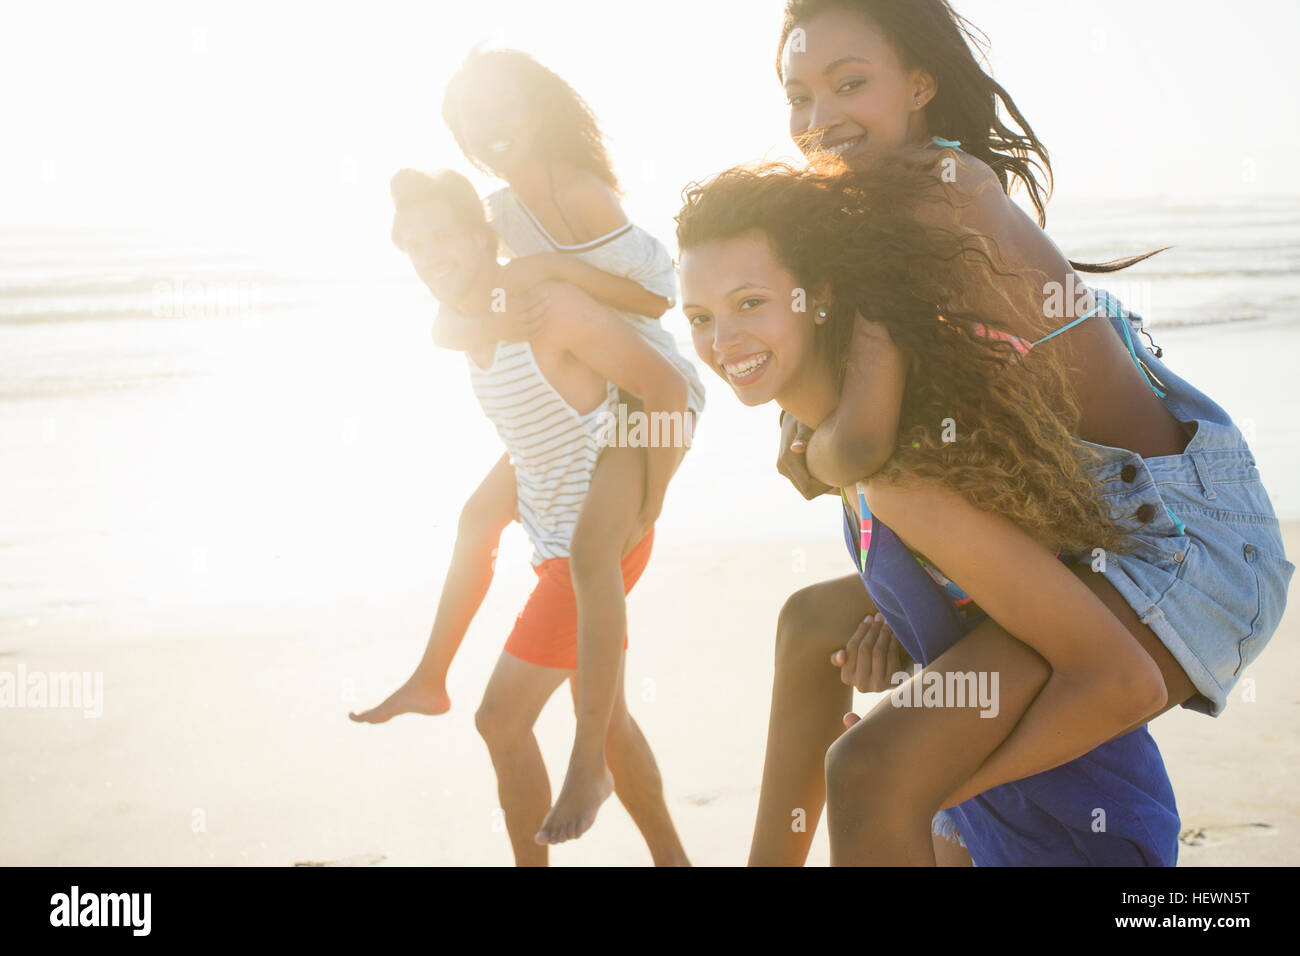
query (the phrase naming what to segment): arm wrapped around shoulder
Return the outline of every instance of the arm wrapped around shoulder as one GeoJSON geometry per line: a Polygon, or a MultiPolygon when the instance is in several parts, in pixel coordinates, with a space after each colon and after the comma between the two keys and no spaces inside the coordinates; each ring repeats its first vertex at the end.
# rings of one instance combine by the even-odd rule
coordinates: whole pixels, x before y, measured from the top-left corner
{"type": "Polygon", "coordinates": [[[816,480],[832,487],[849,487],[879,470],[894,452],[907,372],[907,356],[894,344],[884,326],[859,318],[855,325],[838,406],[832,414],[818,426],[807,446],[807,470],[816,480]]]}

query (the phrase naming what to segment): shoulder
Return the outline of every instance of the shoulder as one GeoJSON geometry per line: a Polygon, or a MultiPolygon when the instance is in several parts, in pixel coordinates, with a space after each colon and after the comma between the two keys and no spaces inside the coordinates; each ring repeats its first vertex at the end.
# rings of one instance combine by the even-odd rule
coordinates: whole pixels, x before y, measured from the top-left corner
{"type": "Polygon", "coordinates": [[[928,521],[937,514],[933,509],[950,510],[972,507],[959,494],[930,480],[908,477],[905,481],[896,476],[877,474],[859,484],[871,512],[898,531],[900,525],[911,524],[917,520],[928,521]]]}
{"type": "Polygon", "coordinates": [[[566,174],[559,189],[559,198],[567,211],[573,212],[583,225],[594,237],[603,236],[620,228],[628,223],[628,219],[614,190],[596,175],[585,170],[573,169],[566,174]]]}
{"type": "Polygon", "coordinates": [[[948,203],[954,211],[959,224],[975,232],[995,233],[1007,223],[1008,217],[1016,207],[1004,190],[996,173],[980,159],[951,149],[943,149],[940,158],[939,180],[948,203]]]}
{"type": "Polygon", "coordinates": [[[954,157],[957,170],[957,184],[963,188],[972,192],[978,192],[990,187],[1002,192],[1001,183],[996,173],[982,160],[971,154],[945,147],[942,151],[945,157],[954,157]]]}
{"type": "MultiPolygon", "coordinates": [[[[1039,272],[1052,279],[1058,279],[1070,271],[1064,256],[1034,219],[1004,191],[997,174],[981,159],[950,149],[940,150],[937,182],[942,202],[918,202],[916,212],[918,220],[971,237],[975,244],[1004,268],[1031,276],[1030,286],[1041,287],[1039,272]]],[[[1020,280],[1005,278],[1006,283],[1020,280]]]]}
{"type": "Polygon", "coordinates": [[[862,489],[868,508],[910,545],[933,557],[938,557],[951,546],[963,541],[967,547],[977,540],[987,540],[993,526],[1006,523],[1002,517],[978,508],[959,492],[942,485],[935,479],[894,473],[887,475],[877,475],[863,483],[862,489]]]}
{"type": "Polygon", "coordinates": [[[949,573],[972,562],[985,562],[990,554],[1029,553],[1054,554],[1048,542],[1035,537],[1006,515],[977,506],[961,493],[943,485],[934,479],[892,475],[887,477],[874,476],[861,485],[868,508],[912,547],[938,561],[949,573]]]}

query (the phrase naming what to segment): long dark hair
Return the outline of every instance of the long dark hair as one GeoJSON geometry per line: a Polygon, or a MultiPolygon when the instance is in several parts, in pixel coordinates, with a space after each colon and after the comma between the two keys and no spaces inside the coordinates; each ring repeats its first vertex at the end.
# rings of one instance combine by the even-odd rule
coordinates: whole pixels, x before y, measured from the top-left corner
{"type": "MultiPolygon", "coordinates": [[[[1007,193],[1016,181],[1026,189],[1041,228],[1046,226],[1046,205],[1053,188],[1050,154],[1008,92],[983,69],[972,48],[986,58],[989,38],[952,8],[947,0],[787,0],[775,66],[780,80],[782,51],[796,26],[831,8],[854,11],[874,21],[895,46],[905,67],[926,69],[936,80],[938,92],[924,108],[932,133],[961,143],[963,151],[984,162],[996,175],[1007,193]],[[999,105],[1013,124],[1009,125],[999,116],[999,105]]],[[[1125,268],[1164,250],[1103,263],[1069,262],[1079,272],[1108,273],[1125,268]]]]}
{"type": "Polygon", "coordinates": [[[922,477],[959,493],[978,508],[1003,515],[1034,535],[1067,551],[1126,550],[1125,530],[1110,518],[1088,466],[1097,458],[1076,436],[1080,408],[1061,355],[1049,347],[1020,357],[1011,344],[980,329],[1008,330],[1004,317],[967,312],[960,303],[980,300],[969,293],[989,282],[990,270],[1004,274],[990,258],[978,235],[961,232],[953,211],[951,226],[928,225],[917,213],[920,203],[943,203],[934,191],[933,158],[921,162],[889,158],[867,170],[853,170],[816,156],[805,168],[776,162],[733,168],[686,190],[676,232],[680,251],[759,232],[780,264],[809,295],[825,296],[828,320],[819,327],[819,345],[842,382],[855,323],[861,319],[883,325],[896,345],[914,358],[916,366],[907,376],[895,450],[880,473],[885,478],[922,477]],[[958,439],[944,435],[944,422],[953,419],[958,439]]]}
{"type": "Polygon", "coordinates": [[[617,192],[621,191],[612,167],[596,117],[586,102],[566,81],[524,52],[512,49],[482,50],[475,47],[450,80],[444,95],[442,110],[443,119],[467,158],[481,171],[493,175],[470,151],[459,126],[459,107],[467,93],[485,78],[510,78],[525,99],[530,113],[543,119],[538,144],[546,160],[566,162],[595,175],[617,192]]]}

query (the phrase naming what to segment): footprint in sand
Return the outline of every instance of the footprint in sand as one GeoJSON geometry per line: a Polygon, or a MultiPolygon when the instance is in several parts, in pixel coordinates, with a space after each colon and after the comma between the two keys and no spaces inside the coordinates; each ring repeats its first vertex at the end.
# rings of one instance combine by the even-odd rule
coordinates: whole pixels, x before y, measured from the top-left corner
{"type": "Polygon", "coordinates": [[[387,856],[377,853],[364,853],[332,861],[303,861],[294,863],[293,867],[343,867],[375,865],[385,860],[387,856]]]}
{"type": "Polygon", "coordinates": [[[1179,840],[1184,846],[1199,847],[1208,847],[1226,844],[1254,837],[1275,836],[1279,833],[1276,827],[1265,823],[1245,823],[1228,825],[1196,827],[1190,828],[1180,833],[1179,840]]]}
{"type": "Polygon", "coordinates": [[[734,796],[758,792],[758,785],[748,788],[723,788],[684,795],[683,800],[698,806],[704,806],[712,803],[724,796],[734,796]]]}

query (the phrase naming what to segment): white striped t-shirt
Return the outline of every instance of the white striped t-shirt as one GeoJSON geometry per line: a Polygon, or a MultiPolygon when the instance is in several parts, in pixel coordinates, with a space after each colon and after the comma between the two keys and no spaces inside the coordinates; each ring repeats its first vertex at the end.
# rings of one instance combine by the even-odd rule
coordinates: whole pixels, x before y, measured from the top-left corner
{"type": "Polygon", "coordinates": [[[618,388],[607,381],[604,401],[584,414],[573,408],[541,373],[529,342],[500,342],[496,347],[492,364],[484,370],[468,355],[472,387],[482,408],[497,429],[515,469],[519,518],[533,545],[532,565],[536,566],[547,559],[569,557],[571,538],[601,450],[599,438],[604,415],[616,415],[619,398],[618,388]]]}

